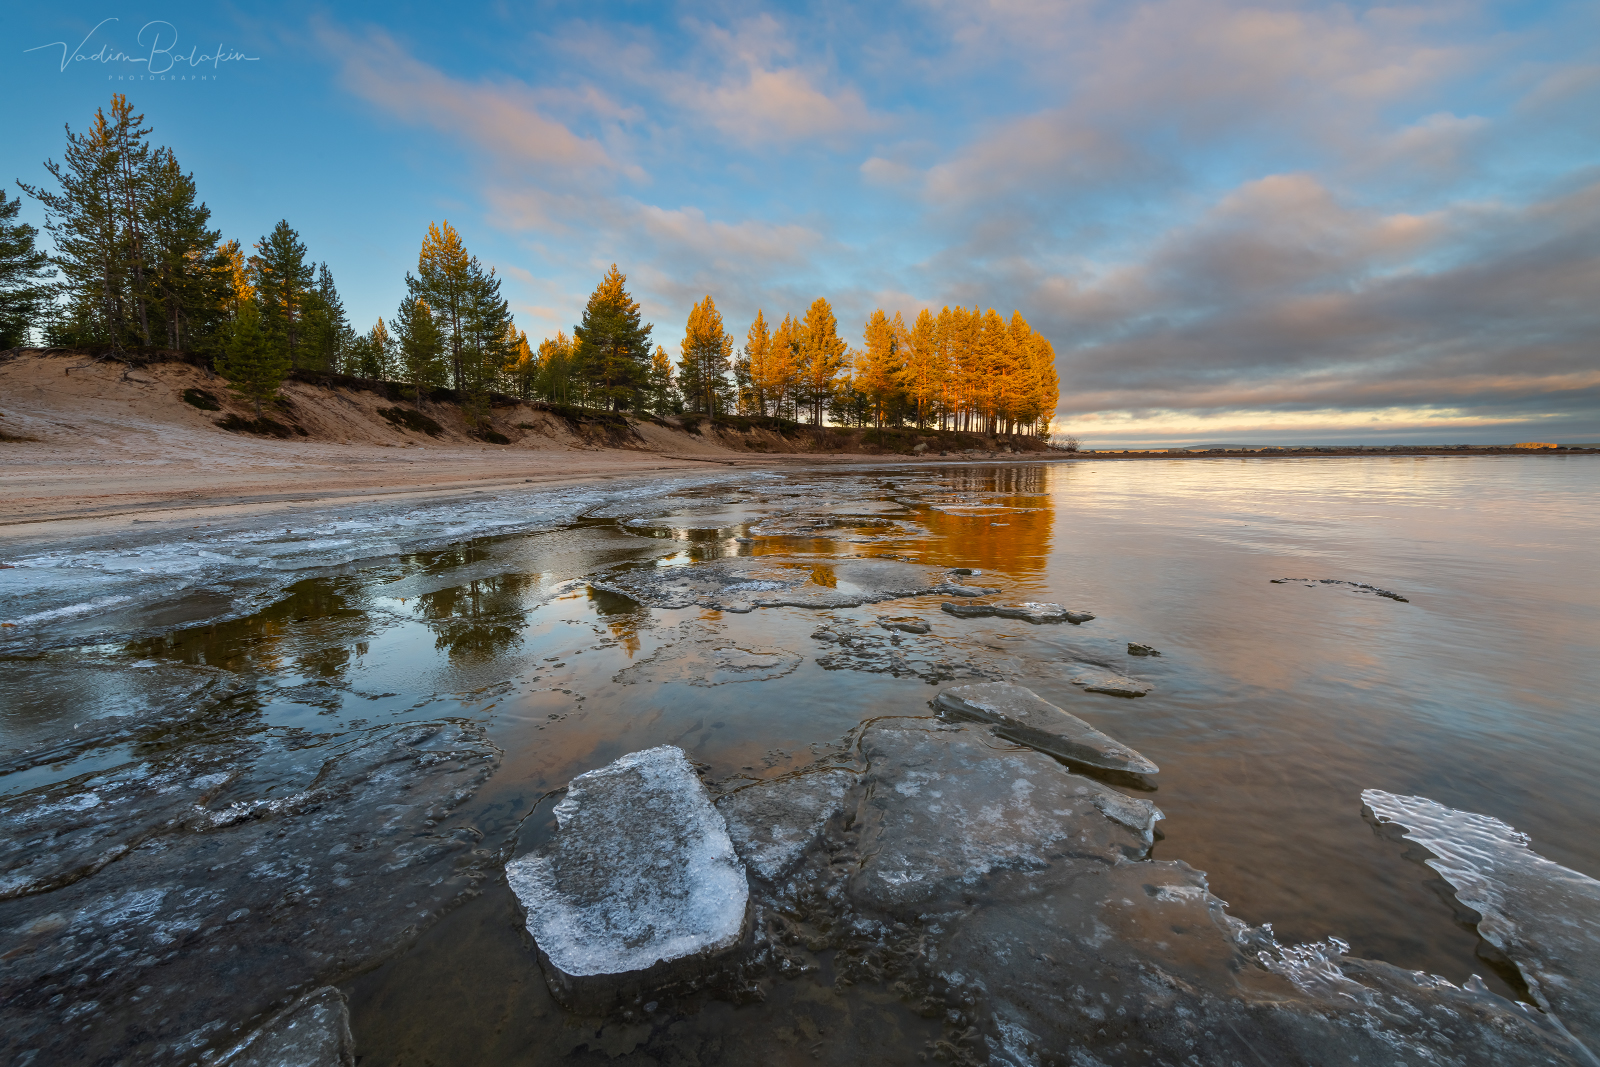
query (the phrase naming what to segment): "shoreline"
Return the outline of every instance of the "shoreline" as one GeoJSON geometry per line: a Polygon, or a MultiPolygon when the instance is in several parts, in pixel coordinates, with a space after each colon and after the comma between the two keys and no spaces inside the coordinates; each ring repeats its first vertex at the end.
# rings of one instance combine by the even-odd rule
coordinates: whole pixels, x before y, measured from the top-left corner
{"type": "MultiPolygon", "coordinates": [[[[496,455],[434,451],[407,463],[407,470],[375,470],[361,462],[309,470],[253,470],[243,477],[222,476],[205,488],[148,487],[110,494],[71,484],[86,475],[80,464],[63,464],[55,474],[65,482],[33,473],[32,486],[0,483],[5,492],[0,508],[0,543],[37,538],[80,537],[136,523],[184,523],[202,515],[211,520],[269,514],[307,506],[326,507],[408,499],[420,503],[529,486],[552,490],[666,473],[687,473],[713,466],[750,470],[853,466],[950,466],[980,463],[1038,463],[1231,459],[1406,458],[1600,455],[1600,449],[1529,450],[1489,446],[1467,449],[1421,448],[1392,451],[1338,449],[1272,452],[1101,452],[907,456],[855,454],[811,454],[683,456],[607,449],[581,458],[571,453],[562,454],[563,473],[528,470],[528,460],[555,458],[548,453],[496,455]],[[460,470],[469,461],[476,469],[460,470]]],[[[96,480],[109,477],[102,469],[94,470],[96,480]]]]}

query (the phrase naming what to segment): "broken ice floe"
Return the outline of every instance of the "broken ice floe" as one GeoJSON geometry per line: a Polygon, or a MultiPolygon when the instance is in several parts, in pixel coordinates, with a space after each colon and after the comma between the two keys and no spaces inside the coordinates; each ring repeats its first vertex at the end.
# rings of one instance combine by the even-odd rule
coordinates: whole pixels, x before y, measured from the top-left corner
{"type": "Polygon", "coordinates": [[[315,988],[378,962],[474,892],[499,843],[477,851],[482,835],[461,809],[496,766],[500,754],[477,725],[442,721],[376,729],[343,744],[287,746],[281,738],[198,742],[138,763],[33,792],[0,810],[1,871],[15,894],[3,904],[12,952],[0,964],[0,1030],[10,1059],[34,1050],[37,1063],[182,1064],[234,1040],[235,1030],[279,1006],[286,990],[315,988]],[[283,765],[304,760],[305,784],[278,792],[283,765]],[[97,1023],[84,1029],[85,1004],[97,1023]]]}
{"type": "Polygon", "coordinates": [[[833,647],[815,660],[817,665],[827,670],[845,669],[902,676],[916,676],[930,683],[966,679],[997,679],[1016,672],[1016,665],[1008,660],[993,659],[972,650],[956,650],[936,636],[896,627],[890,630],[863,627],[849,620],[835,620],[819,628],[810,635],[815,640],[833,647]]]}
{"type": "Polygon", "coordinates": [[[931,591],[939,594],[969,598],[974,598],[993,595],[1002,591],[998,588],[967,586],[947,580],[934,587],[931,591]]]}
{"type": "Polygon", "coordinates": [[[996,617],[1016,619],[1037,623],[1068,622],[1078,625],[1096,618],[1092,613],[1071,611],[1059,604],[1051,603],[1025,602],[1015,606],[992,604],[981,605],[946,603],[940,606],[945,612],[963,618],[996,617]]]}
{"type": "Polygon", "coordinates": [[[1140,697],[1149,693],[1153,687],[1149,684],[1094,665],[1080,664],[1069,677],[1070,682],[1088,691],[1126,697],[1140,697]]]}
{"type": "Polygon", "coordinates": [[[355,1060],[347,1002],[342,992],[333,986],[325,986],[309,994],[279,1014],[221,1059],[231,1067],[353,1067],[355,1060]]]}
{"type": "Polygon", "coordinates": [[[760,556],[756,557],[727,557],[698,564],[670,567],[635,568],[611,572],[590,582],[596,588],[623,595],[640,603],[663,609],[699,606],[737,612],[763,607],[788,606],[823,609],[848,607],[948,591],[937,579],[937,570],[918,564],[875,558],[828,558],[760,556]]]}
{"type": "Polygon", "coordinates": [[[826,822],[841,812],[844,793],[856,780],[857,773],[844,768],[822,768],[751,785],[720,797],[716,803],[726,820],[728,831],[737,852],[752,871],[772,883],[781,878],[815,839],[826,822]]]}
{"type": "Polygon", "coordinates": [[[952,687],[940,692],[932,704],[948,718],[993,724],[995,735],[1055,755],[1099,768],[1142,774],[1158,773],[1157,764],[1023,687],[1001,682],[993,682],[952,687]]]}
{"type": "Polygon", "coordinates": [[[754,891],[762,921],[756,947],[783,977],[815,973],[827,951],[836,989],[859,983],[893,990],[918,1014],[945,1019],[944,1036],[923,1050],[954,1062],[996,1064],[1182,1062],[1287,1064],[1594,1065],[1587,1051],[1548,1017],[1496,996],[1475,982],[1461,989],[1440,978],[1346,956],[1338,942],[1285,948],[1231,916],[1200,873],[1180,862],[1147,859],[1155,808],[1070,772],[1048,756],[1024,749],[996,748],[984,728],[888,717],[864,726],[857,747],[866,769],[845,795],[845,815],[825,826],[823,847],[810,850],[780,885],[759,884],[754,891]]]}
{"type": "Polygon", "coordinates": [[[1380,825],[1390,823],[1405,829],[1405,837],[1433,855],[1424,862],[1453,887],[1458,901],[1479,914],[1478,933],[1514,963],[1539,1006],[1558,1017],[1573,1034],[1592,1048],[1600,1048],[1600,1004],[1595,997],[1600,985],[1600,881],[1552,862],[1531,850],[1529,837],[1494,817],[1453,809],[1423,797],[1398,795],[1370,788],[1361,793],[1362,800],[1380,825]]]}
{"type": "MultiPolygon", "coordinates": [[[[875,906],[898,911],[974,886],[994,871],[1043,869],[1064,850],[1110,864],[1149,848],[1148,836],[1106,816],[1094,798],[1113,791],[1087,778],[1069,773],[1047,756],[1021,748],[996,750],[984,744],[975,728],[932,729],[918,720],[878,720],[864,730],[859,747],[869,764],[855,821],[859,829],[861,862],[851,878],[851,895],[875,906]]],[[[1134,807],[1148,810],[1134,821],[1152,826],[1157,814],[1150,802],[1121,797],[1127,807],[1114,808],[1126,816],[1134,807]]]]}
{"type": "Polygon", "coordinates": [[[898,631],[911,634],[924,635],[931,633],[931,626],[923,619],[912,617],[880,617],[876,620],[880,626],[887,630],[898,631]]]}
{"type": "Polygon", "coordinates": [[[635,984],[694,979],[742,938],[747,918],[748,883],[721,816],[682,750],[673,745],[633,753],[572,779],[565,798],[554,807],[559,830],[544,848],[506,864],[508,883],[525,911],[527,929],[539,948],[553,993],[568,1003],[607,1004],[635,984]]]}
{"type": "MultiPolygon", "coordinates": [[[[792,673],[802,661],[801,655],[785,649],[758,646],[713,633],[709,636],[695,637],[666,644],[647,657],[619,671],[612,679],[620,684],[681,682],[700,687],[711,687],[733,683],[770,680],[792,673]]],[[[703,632],[704,627],[696,627],[695,632],[703,632]]]]}

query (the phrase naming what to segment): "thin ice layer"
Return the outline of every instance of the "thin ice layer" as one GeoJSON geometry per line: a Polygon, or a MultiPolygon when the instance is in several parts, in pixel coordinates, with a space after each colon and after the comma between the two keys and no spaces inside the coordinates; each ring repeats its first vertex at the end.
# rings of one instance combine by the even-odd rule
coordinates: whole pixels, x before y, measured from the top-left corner
{"type": "Polygon", "coordinates": [[[1397,795],[1370,788],[1361,797],[1380,823],[1395,823],[1407,829],[1405,836],[1434,855],[1425,862],[1455,888],[1457,899],[1480,914],[1478,933],[1514,962],[1539,1006],[1557,1016],[1574,1036],[1593,1049],[1600,1048],[1600,1008],[1593,994],[1600,985],[1600,881],[1552,862],[1532,851],[1529,836],[1490,816],[1456,810],[1422,797],[1397,795]]]}
{"type": "Polygon", "coordinates": [[[794,864],[817,837],[825,824],[842,810],[844,793],[858,778],[852,770],[829,768],[753,785],[719,798],[717,805],[727,820],[728,830],[742,859],[761,877],[775,882],[794,864]]]}
{"type": "Polygon", "coordinates": [[[1145,774],[1157,773],[1158,766],[1134,750],[1099,731],[1086,722],[1045,701],[1027,688],[1003,682],[991,682],[947,688],[935,698],[934,705],[947,717],[994,724],[996,735],[1037,749],[1095,767],[1145,774]]]}
{"type": "Polygon", "coordinates": [[[570,977],[612,975],[645,970],[660,962],[716,953],[733,946],[742,935],[748,894],[745,872],[736,856],[723,819],[680,748],[664,746],[625,755],[609,765],[574,778],[555,812],[560,830],[546,850],[515,859],[505,867],[510,886],[525,910],[527,928],[551,963],[570,977]]]}

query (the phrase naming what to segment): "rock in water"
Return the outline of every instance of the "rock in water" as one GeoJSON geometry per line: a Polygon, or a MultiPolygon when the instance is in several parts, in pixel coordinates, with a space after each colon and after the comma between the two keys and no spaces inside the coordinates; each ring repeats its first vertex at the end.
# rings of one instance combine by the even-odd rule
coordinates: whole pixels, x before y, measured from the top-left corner
{"type": "Polygon", "coordinates": [[[1362,800],[1381,823],[1394,823],[1406,829],[1405,838],[1424,846],[1434,857],[1424,861],[1454,888],[1459,901],[1482,916],[1477,925],[1480,935],[1513,961],[1539,1006],[1559,1018],[1572,1033],[1592,1049],[1600,1048],[1600,1005],[1594,997],[1600,986],[1600,881],[1547,860],[1530,849],[1528,836],[1489,816],[1455,810],[1428,799],[1370,789],[1362,792],[1362,800]]]}
{"type": "Polygon", "coordinates": [[[233,1057],[226,1058],[231,1067],[353,1067],[355,1060],[347,1003],[343,994],[336,987],[326,986],[307,995],[254,1034],[233,1057]]]}
{"type": "Polygon", "coordinates": [[[947,717],[993,724],[995,735],[1036,749],[1094,767],[1144,774],[1158,773],[1158,767],[1152,761],[1022,687],[1000,681],[952,687],[939,692],[932,705],[947,717]]]}
{"type": "Polygon", "coordinates": [[[1162,655],[1159,651],[1150,646],[1137,643],[1128,643],[1127,650],[1130,655],[1145,657],[1162,655]]]}
{"type": "Polygon", "coordinates": [[[728,832],[740,857],[759,876],[774,883],[788,871],[820,833],[826,822],[842,810],[842,797],[858,776],[854,772],[840,768],[830,768],[752,785],[719,798],[716,805],[727,821],[728,832]]]}
{"type": "Polygon", "coordinates": [[[946,602],[940,606],[945,612],[964,618],[993,617],[1014,618],[1036,623],[1067,622],[1078,624],[1093,620],[1095,615],[1085,612],[1075,612],[1053,603],[1025,602],[1019,605],[965,605],[946,602]]]}
{"type": "Polygon", "coordinates": [[[1080,665],[1078,670],[1068,678],[1070,682],[1083,688],[1087,691],[1126,697],[1140,697],[1149,693],[1152,687],[1148,684],[1105,669],[1089,665],[1080,665]]]}
{"type": "Polygon", "coordinates": [[[603,1009],[628,992],[699,979],[714,969],[714,960],[740,942],[747,922],[748,883],[721,816],[681,748],[663,746],[623,756],[609,765],[573,778],[565,798],[554,808],[559,830],[544,849],[506,864],[508,882],[525,911],[527,928],[538,946],[552,991],[571,1007],[603,1009]]]}

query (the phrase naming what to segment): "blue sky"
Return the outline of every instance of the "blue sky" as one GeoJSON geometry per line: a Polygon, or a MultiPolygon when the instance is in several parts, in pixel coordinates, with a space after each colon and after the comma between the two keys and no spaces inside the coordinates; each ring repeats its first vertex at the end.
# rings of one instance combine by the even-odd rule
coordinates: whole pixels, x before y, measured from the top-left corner
{"type": "Polygon", "coordinates": [[[194,176],[224,235],[252,242],[285,217],[333,271],[358,329],[392,313],[429,221],[449,218],[479,258],[499,268],[519,323],[533,339],[569,329],[605,267],[618,263],[671,351],[693,301],[710,292],[738,335],[760,306],[770,319],[827,295],[852,342],[868,312],[973,303],[1021,312],[1056,344],[1064,394],[1056,425],[1089,443],[1600,440],[1600,4],[1246,5],[1217,1],[926,3],[851,5],[492,4],[473,12],[415,5],[17,5],[4,24],[5,180],[42,181],[41,163],[114,92],[125,92],[194,176]]]}

